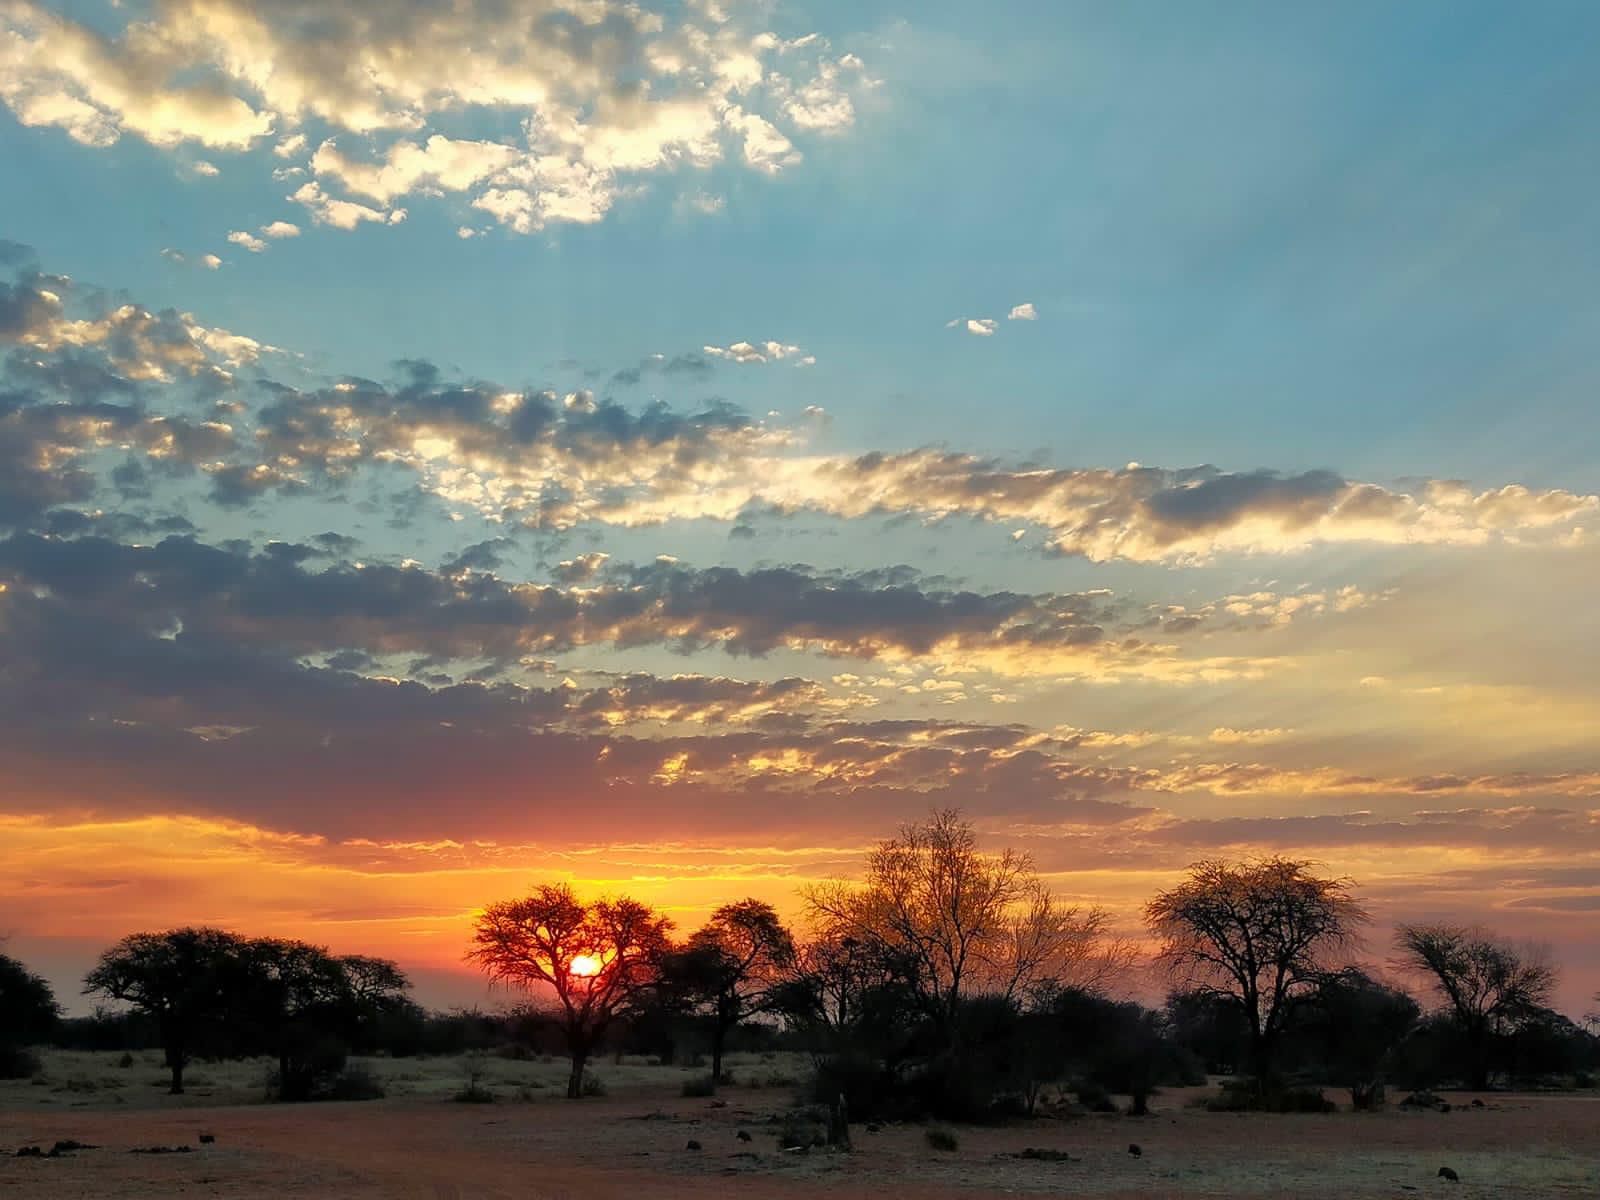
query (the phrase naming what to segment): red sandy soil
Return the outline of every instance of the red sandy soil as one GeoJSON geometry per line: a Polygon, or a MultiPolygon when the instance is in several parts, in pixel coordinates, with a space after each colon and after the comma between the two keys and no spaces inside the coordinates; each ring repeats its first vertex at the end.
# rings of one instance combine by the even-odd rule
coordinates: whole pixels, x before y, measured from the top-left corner
{"type": "Polygon", "coordinates": [[[961,1145],[953,1154],[930,1150],[921,1126],[890,1126],[873,1135],[857,1125],[854,1152],[780,1153],[771,1120],[785,1103],[782,1094],[729,1091],[724,1106],[649,1092],[573,1103],[554,1099],[476,1106],[413,1098],[356,1104],[74,1110],[0,1109],[0,1150],[70,1138],[102,1147],[54,1159],[0,1158],[0,1198],[109,1200],[114,1197],[415,1198],[422,1200],[572,1200],[614,1197],[701,1197],[720,1193],[768,1199],[826,1194],[839,1200],[1056,1194],[1110,1198],[1254,1196],[1335,1197],[1442,1195],[1464,1198],[1600,1196],[1600,1096],[1486,1095],[1484,1109],[1453,1093],[1454,1111],[1300,1116],[1214,1114],[1187,1107],[1188,1093],[1167,1093],[1151,1118],[1087,1117],[955,1130],[961,1145]],[[1026,1146],[1069,1151],[1078,1161],[1054,1164],[1011,1157],[1026,1146]],[[131,1147],[157,1145],[196,1145],[194,1153],[151,1156],[128,1154],[131,1147]],[[1436,1178],[1446,1164],[1461,1174],[1459,1185],[1436,1178]],[[215,1134],[215,1144],[198,1146],[200,1132],[215,1134]]]}

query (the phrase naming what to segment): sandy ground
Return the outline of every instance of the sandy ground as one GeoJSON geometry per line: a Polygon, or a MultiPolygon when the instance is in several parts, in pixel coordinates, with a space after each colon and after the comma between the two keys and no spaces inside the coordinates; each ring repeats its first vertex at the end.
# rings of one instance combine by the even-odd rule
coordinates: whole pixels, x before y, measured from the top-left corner
{"type": "Polygon", "coordinates": [[[53,1159],[0,1158],[0,1198],[244,1197],[412,1198],[423,1200],[576,1200],[580,1198],[709,1196],[954,1197],[1061,1194],[1100,1197],[1488,1197],[1600,1196],[1600,1096],[1488,1095],[1481,1110],[1454,1094],[1455,1111],[1287,1116],[1211,1114],[1187,1105],[1197,1092],[1167,1092],[1150,1118],[1088,1117],[956,1130],[960,1147],[951,1154],[930,1150],[921,1126],[889,1126],[874,1135],[857,1126],[854,1152],[783,1153],[776,1146],[774,1118],[792,1101],[784,1064],[754,1060],[733,1065],[745,1084],[725,1089],[720,1105],[678,1094],[689,1071],[636,1064],[601,1066],[610,1095],[571,1104],[558,1097],[564,1063],[477,1063],[482,1081],[502,1099],[491,1105],[461,1105],[448,1098],[467,1076],[460,1060],[374,1062],[390,1088],[389,1099],[367,1103],[281,1106],[260,1103],[262,1063],[195,1068],[192,1096],[166,1098],[153,1058],[120,1070],[109,1055],[54,1055],[43,1083],[0,1084],[0,1150],[73,1138],[101,1147],[53,1159]],[[1027,1146],[1070,1152],[1075,1162],[1040,1162],[1013,1157],[1027,1146]],[[131,1148],[194,1145],[191,1154],[134,1155],[131,1148]],[[1460,1173],[1459,1185],[1436,1178],[1444,1164],[1460,1173]]]}

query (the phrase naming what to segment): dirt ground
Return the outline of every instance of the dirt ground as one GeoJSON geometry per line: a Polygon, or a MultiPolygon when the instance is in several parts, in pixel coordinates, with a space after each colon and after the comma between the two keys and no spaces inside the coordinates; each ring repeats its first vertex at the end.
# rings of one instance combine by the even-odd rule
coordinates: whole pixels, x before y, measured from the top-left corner
{"type": "Polygon", "coordinates": [[[282,1107],[260,1103],[263,1065],[196,1066],[191,1096],[167,1098],[153,1057],[120,1068],[109,1055],[52,1055],[42,1082],[0,1084],[0,1198],[108,1200],[135,1197],[525,1200],[703,1196],[958,1197],[1045,1194],[1103,1197],[1392,1197],[1438,1194],[1464,1198],[1600,1196],[1600,1098],[1595,1095],[1486,1095],[1483,1109],[1452,1093],[1453,1111],[1281,1116],[1214,1114],[1189,1106],[1200,1090],[1164,1093],[1151,1117],[1095,1116],[953,1130],[960,1144],[953,1153],[931,1150],[921,1126],[855,1127],[852,1153],[779,1151],[775,1119],[793,1100],[784,1065],[759,1060],[733,1066],[745,1083],[724,1089],[720,1102],[680,1097],[688,1071],[633,1063],[599,1068],[610,1094],[572,1104],[558,1097],[562,1062],[373,1061],[390,1092],[384,1101],[282,1107]],[[69,1139],[100,1147],[51,1158],[14,1158],[16,1148],[69,1139]],[[494,1104],[460,1104],[450,1098],[472,1069],[498,1099],[494,1104]],[[1070,1153],[1073,1161],[1035,1161],[1016,1156],[1027,1147],[1070,1153]],[[189,1153],[132,1154],[132,1148],[193,1146],[189,1153]],[[1459,1184],[1437,1178],[1441,1165],[1459,1173],[1459,1184]]]}

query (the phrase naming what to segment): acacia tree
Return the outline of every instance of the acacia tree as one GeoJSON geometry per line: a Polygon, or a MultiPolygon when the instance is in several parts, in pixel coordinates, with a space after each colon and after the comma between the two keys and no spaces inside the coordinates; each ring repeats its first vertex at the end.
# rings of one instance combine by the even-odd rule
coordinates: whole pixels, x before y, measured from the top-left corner
{"type": "Polygon", "coordinates": [[[794,939],[770,904],[753,898],[725,905],[715,910],[706,924],[692,936],[686,949],[672,958],[671,974],[707,1010],[712,1026],[711,1088],[714,1092],[720,1081],[726,1036],[740,1021],[772,1009],[777,988],[797,961],[794,939]]]}
{"type": "Polygon", "coordinates": [[[586,1061],[613,1020],[636,1011],[644,997],[659,982],[662,960],[669,948],[670,921],[640,902],[627,898],[583,903],[567,884],[541,885],[525,898],[491,904],[477,919],[473,948],[467,956],[497,982],[533,990],[543,985],[554,992],[571,1061],[567,1098],[580,1098],[586,1061]]]}
{"type": "Polygon", "coordinates": [[[251,985],[246,1001],[254,1025],[267,1050],[279,1057],[279,1099],[300,1100],[310,1097],[321,1074],[338,1070],[347,1046],[362,1025],[401,999],[410,982],[393,962],[362,956],[335,957],[324,948],[299,941],[267,938],[253,941],[247,947],[251,985]],[[330,1046],[333,1065],[325,1065],[330,1046]]]}
{"type": "Polygon", "coordinates": [[[924,822],[905,825],[897,837],[881,842],[869,855],[864,883],[835,882],[808,889],[805,896],[813,924],[831,943],[861,946],[871,961],[903,963],[923,1008],[949,1038],[958,1032],[957,1012],[964,997],[980,992],[1013,1000],[1047,983],[1099,991],[1129,962],[1128,948],[1108,935],[1108,919],[1102,911],[1062,905],[1039,878],[1028,856],[1008,848],[994,855],[979,850],[975,829],[955,810],[943,810],[924,822]]]}
{"type": "Polygon", "coordinates": [[[183,928],[164,932],[129,935],[103,953],[96,967],[85,978],[84,991],[127,1003],[154,1019],[171,1076],[170,1093],[183,1093],[183,1072],[193,1052],[224,1029],[229,1018],[241,1012],[251,987],[249,943],[237,934],[211,928],[183,928]]]}
{"type": "Polygon", "coordinates": [[[1403,925],[1397,930],[1396,943],[1400,964],[1426,977],[1464,1038],[1469,1056],[1470,1087],[1483,1091],[1489,1084],[1494,1039],[1547,1005],[1559,975],[1540,949],[1522,950],[1482,928],[1442,925],[1403,925]]]}
{"type": "Polygon", "coordinates": [[[1348,880],[1316,877],[1307,862],[1273,857],[1240,863],[1210,860],[1191,865],[1188,878],[1174,889],[1160,893],[1145,906],[1145,922],[1159,943],[1157,959],[1188,988],[1236,1004],[1247,1022],[1250,1070],[1259,1081],[1270,1072],[1275,1049],[1293,1004],[1313,992],[1336,955],[1352,946],[1369,917],[1350,895],[1348,880]]]}

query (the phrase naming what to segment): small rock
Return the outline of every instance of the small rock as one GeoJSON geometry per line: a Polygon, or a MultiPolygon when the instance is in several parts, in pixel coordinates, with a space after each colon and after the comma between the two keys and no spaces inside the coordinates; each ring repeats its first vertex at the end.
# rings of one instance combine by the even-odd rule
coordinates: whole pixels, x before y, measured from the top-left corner
{"type": "Polygon", "coordinates": [[[1447,1166],[1441,1166],[1437,1173],[1437,1177],[1453,1182],[1459,1182],[1460,1177],[1456,1171],[1447,1166]]]}
{"type": "Polygon", "coordinates": [[[1476,1108],[1482,1108],[1486,1107],[1484,1101],[1480,1098],[1474,1098],[1471,1102],[1471,1107],[1476,1108]]]}
{"type": "Polygon", "coordinates": [[[16,1152],[16,1157],[20,1158],[25,1157],[43,1157],[44,1153],[40,1146],[25,1146],[20,1148],[16,1152]]]}
{"type": "Polygon", "coordinates": [[[697,1140],[691,1139],[687,1141],[685,1149],[688,1151],[698,1151],[702,1149],[701,1143],[697,1140]]]}
{"type": "Polygon", "coordinates": [[[717,1109],[726,1108],[728,1104],[727,1100],[713,1100],[709,1103],[708,1107],[712,1109],[717,1109]]]}
{"type": "Polygon", "coordinates": [[[203,1145],[209,1145],[214,1143],[216,1139],[214,1134],[208,1133],[200,1133],[198,1136],[199,1143],[203,1145]]]}
{"type": "Polygon", "coordinates": [[[748,1142],[752,1141],[752,1137],[750,1133],[744,1130],[739,1130],[736,1136],[739,1141],[744,1142],[748,1142]]]}
{"type": "Polygon", "coordinates": [[[1128,1147],[1128,1153],[1134,1157],[1141,1157],[1143,1152],[1141,1146],[1136,1143],[1130,1143],[1128,1147]]]}
{"type": "Polygon", "coordinates": [[[879,1133],[882,1127],[881,1124],[874,1122],[866,1124],[866,1131],[871,1134],[879,1133]]]}

